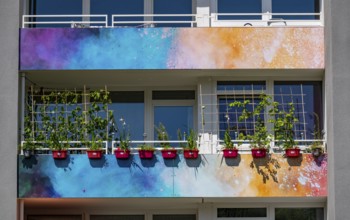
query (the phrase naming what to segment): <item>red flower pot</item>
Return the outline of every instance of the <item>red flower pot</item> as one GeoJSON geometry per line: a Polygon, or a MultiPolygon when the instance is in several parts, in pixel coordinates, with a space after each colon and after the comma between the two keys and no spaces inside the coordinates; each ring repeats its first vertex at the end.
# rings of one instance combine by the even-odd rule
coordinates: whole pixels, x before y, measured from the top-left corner
{"type": "Polygon", "coordinates": [[[130,150],[123,150],[119,148],[117,148],[114,152],[116,158],[119,159],[128,159],[130,155],[130,150]]]}
{"type": "Polygon", "coordinates": [[[198,158],[199,152],[199,150],[184,150],[184,158],[189,159],[194,159],[198,158]]]}
{"type": "Polygon", "coordinates": [[[285,149],[285,153],[287,157],[293,158],[301,156],[300,155],[300,149],[298,148],[292,148],[290,149],[285,149]]]}
{"type": "Polygon", "coordinates": [[[263,148],[258,149],[260,148],[256,149],[251,149],[252,154],[253,158],[262,158],[266,157],[266,150],[267,149],[263,148]]]}
{"type": "Polygon", "coordinates": [[[177,154],[177,150],[175,149],[163,149],[161,152],[164,159],[172,159],[176,158],[177,154]]]}
{"type": "Polygon", "coordinates": [[[152,150],[141,150],[137,151],[139,152],[139,157],[142,159],[152,159],[153,157],[154,151],[152,150]]]}
{"type": "Polygon", "coordinates": [[[52,155],[54,159],[66,159],[68,154],[67,151],[68,150],[52,150],[52,155]]]}
{"type": "Polygon", "coordinates": [[[89,159],[101,159],[102,155],[102,150],[87,150],[87,154],[89,159]]]}
{"type": "Polygon", "coordinates": [[[226,158],[236,158],[238,155],[238,149],[224,149],[223,152],[223,156],[226,158]]]}

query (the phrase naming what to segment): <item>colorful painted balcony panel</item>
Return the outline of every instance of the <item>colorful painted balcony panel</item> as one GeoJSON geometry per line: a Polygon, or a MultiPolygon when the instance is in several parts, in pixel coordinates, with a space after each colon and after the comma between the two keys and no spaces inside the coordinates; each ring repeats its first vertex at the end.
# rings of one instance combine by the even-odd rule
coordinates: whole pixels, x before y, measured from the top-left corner
{"type": "Polygon", "coordinates": [[[125,70],[134,69],[138,70],[149,69],[238,69],[324,69],[324,32],[323,27],[304,27],[246,28],[242,27],[230,28],[219,28],[32,28],[24,28],[20,30],[20,70],[125,70]]]}
{"type": "Polygon", "coordinates": [[[297,158],[286,158],[281,154],[273,154],[264,158],[255,159],[249,154],[240,154],[235,158],[225,158],[221,155],[213,154],[200,154],[198,158],[189,160],[184,158],[183,154],[179,154],[175,159],[163,160],[162,155],[158,152],[149,160],[140,159],[138,154],[131,154],[129,158],[122,160],[116,159],[114,155],[105,155],[99,160],[90,160],[86,155],[69,154],[66,159],[54,160],[51,155],[36,155],[26,160],[23,155],[19,157],[18,192],[19,198],[96,198],[153,197],[221,197],[225,198],[240,197],[327,197],[327,154],[316,158],[309,154],[304,154],[297,158]]]}

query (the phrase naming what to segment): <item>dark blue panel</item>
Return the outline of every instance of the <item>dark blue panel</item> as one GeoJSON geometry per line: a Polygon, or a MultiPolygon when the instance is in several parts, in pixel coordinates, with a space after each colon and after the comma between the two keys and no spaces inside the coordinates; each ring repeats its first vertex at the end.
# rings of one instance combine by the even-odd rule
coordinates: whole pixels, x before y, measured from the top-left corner
{"type": "MultiPolygon", "coordinates": [[[[154,0],[154,14],[192,14],[192,0],[179,0],[173,1],[175,0],[154,0]]],[[[189,16],[185,16],[187,17],[155,17],[154,20],[157,21],[191,21],[193,17],[189,16]]],[[[173,23],[175,24],[156,24],[156,27],[188,27],[191,25],[189,24],[177,24],[173,23]]]]}
{"type": "MultiPolygon", "coordinates": [[[[78,15],[82,14],[82,0],[31,0],[30,2],[29,0],[30,8],[30,14],[33,15],[78,15]]],[[[34,18],[33,21],[56,21],[59,19],[55,18],[34,18]]],[[[81,19],[76,18],[72,18],[66,17],[68,18],[59,18],[60,21],[81,21],[81,19]]],[[[52,25],[48,24],[39,24],[35,26],[38,27],[52,27],[52,25]]],[[[63,24],[61,25],[55,25],[55,27],[70,27],[70,24],[63,24]]]]}
{"type": "MultiPolygon", "coordinates": [[[[218,13],[261,13],[262,11],[262,0],[218,0],[218,13]]],[[[221,20],[246,20],[261,19],[261,16],[219,16],[218,19],[221,20]]]]}
{"type": "MultiPolygon", "coordinates": [[[[272,12],[275,13],[319,13],[320,11],[320,4],[319,0],[282,0],[284,1],[278,0],[272,0],[272,12]]],[[[272,17],[277,18],[282,18],[288,20],[310,20],[319,19],[319,16],[279,16],[277,15],[272,17]]]]}
{"type": "Polygon", "coordinates": [[[259,90],[263,92],[266,88],[265,81],[254,81],[256,82],[248,81],[218,81],[217,84],[217,90],[220,91],[238,91],[236,90],[244,91],[242,90],[248,91],[255,90],[259,91],[259,90]]]}
{"type": "MultiPolygon", "coordinates": [[[[144,14],[144,4],[143,0],[91,0],[90,3],[90,8],[91,6],[90,13],[93,14],[108,14],[108,19],[109,25],[111,25],[112,17],[113,14],[140,14],[140,15],[144,14]]],[[[121,17],[116,19],[116,21],[143,21],[143,16],[139,16],[141,17],[121,17]]],[[[140,25],[141,23],[137,24],[131,24],[119,25],[121,26],[125,26],[140,25]]]]}
{"type": "MultiPolygon", "coordinates": [[[[154,123],[157,127],[161,122],[166,128],[169,136],[169,140],[176,140],[178,139],[177,134],[178,129],[188,134],[190,129],[193,128],[193,107],[191,106],[156,106],[154,109],[154,123]]],[[[155,133],[155,137],[156,139],[156,135],[155,133]]]]}

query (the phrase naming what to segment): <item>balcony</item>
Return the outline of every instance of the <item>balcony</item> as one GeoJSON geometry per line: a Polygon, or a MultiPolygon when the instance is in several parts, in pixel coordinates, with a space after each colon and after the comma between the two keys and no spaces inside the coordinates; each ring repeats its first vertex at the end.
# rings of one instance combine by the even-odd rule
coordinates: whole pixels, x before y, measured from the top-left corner
{"type": "Polygon", "coordinates": [[[83,28],[119,28],[132,27],[143,28],[166,27],[272,27],[276,26],[281,27],[285,26],[292,27],[323,27],[322,13],[266,13],[222,13],[200,14],[125,14],[121,15],[113,14],[111,17],[111,21],[108,21],[108,15],[23,15],[22,20],[22,28],[46,27],[60,27],[83,28]]]}

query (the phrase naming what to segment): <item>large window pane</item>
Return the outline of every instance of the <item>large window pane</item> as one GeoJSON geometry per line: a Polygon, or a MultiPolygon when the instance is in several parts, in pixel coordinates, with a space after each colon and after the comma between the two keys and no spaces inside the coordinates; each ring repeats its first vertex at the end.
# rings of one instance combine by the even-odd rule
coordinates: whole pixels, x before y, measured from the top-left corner
{"type": "Polygon", "coordinates": [[[143,220],[145,219],[144,215],[90,215],[90,220],[143,220]]]}
{"type": "Polygon", "coordinates": [[[144,128],[144,96],[143,92],[134,92],[111,92],[112,103],[110,106],[110,110],[113,110],[117,125],[119,130],[125,127],[126,131],[130,132],[130,136],[131,140],[143,140],[144,128]]]}
{"type": "MultiPolygon", "coordinates": [[[[82,15],[82,0],[29,0],[30,14],[32,15],[82,15]]],[[[62,18],[33,18],[32,21],[42,22],[55,21],[81,21],[81,18],[64,17],[62,18]]],[[[55,25],[49,24],[36,24],[35,27],[70,27],[72,24],[59,24],[55,25]]]]}
{"type": "MultiPolygon", "coordinates": [[[[233,139],[237,139],[239,134],[250,135],[254,135],[254,124],[257,122],[251,118],[249,118],[243,121],[239,121],[239,117],[242,113],[243,109],[242,107],[230,107],[229,104],[238,101],[243,103],[245,100],[249,100],[250,102],[247,107],[247,110],[251,112],[258,104],[260,100],[256,94],[253,98],[250,94],[250,97],[234,96],[221,96],[218,98],[219,106],[219,119],[220,139],[223,139],[226,130],[229,129],[231,138],[233,139]]],[[[264,116],[262,113],[260,117],[264,121],[264,116]]]]}
{"type": "Polygon", "coordinates": [[[153,215],[153,220],[196,220],[196,215],[192,214],[164,214],[160,215],[153,215]]]}
{"type": "MultiPolygon", "coordinates": [[[[243,121],[239,121],[239,116],[241,116],[243,109],[242,107],[231,107],[230,104],[236,101],[243,102],[249,100],[250,103],[246,106],[248,111],[253,111],[256,107],[260,100],[259,95],[266,92],[266,86],[265,81],[217,81],[218,104],[219,130],[219,135],[220,139],[224,139],[224,134],[227,129],[229,129],[231,138],[236,140],[238,136],[241,133],[245,135],[254,135],[254,126],[258,118],[249,118],[243,121]]],[[[263,112],[260,116],[261,119],[264,120],[263,112]]]]}
{"type": "MultiPolygon", "coordinates": [[[[261,13],[262,11],[262,0],[218,0],[218,13],[261,13]]],[[[236,16],[219,16],[218,19],[221,20],[250,20],[261,19],[261,16],[254,15],[248,16],[243,16],[240,15],[236,16]]]]}
{"type": "MultiPolygon", "coordinates": [[[[112,15],[115,14],[125,15],[126,14],[136,14],[143,15],[144,13],[144,4],[143,0],[90,0],[90,10],[91,14],[107,14],[108,16],[108,24],[111,25],[112,19],[112,15]]],[[[143,16],[139,16],[137,17],[118,17],[114,20],[116,21],[144,21],[143,16]]],[[[133,24],[129,23],[130,24],[118,24],[114,26],[134,26],[141,25],[141,23],[137,23],[133,24]]]]}
{"type": "MultiPolygon", "coordinates": [[[[320,0],[282,0],[284,1],[278,0],[272,0],[272,12],[275,13],[319,13],[320,11],[320,0]]],[[[276,18],[280,18],[292,20],[308,20],[319,19],[319,16],[314,15],[310,16],[305,15],[293,16],[283,16],[277,15],[272,17],[276,18]]]]}
{"type": "Polygon", "coordinates": [[[275,220],[320,220],[324,220],[324,209],[322,208],[276,208],[275,211],[275,220]]]}
{"type": "Polygon", "coordinates": [[[274,100],[280,103],[280,108],[285,108],[283,109],[288,110],[288,103],[293,102],[295,109],[295,115],[299,120],[295,126],[295,139],[312,139],[314,138],[313,134],[316,123],[315,113],[319,117],[320,121],[320,128],[322,129],[323,120],[322,122],[323,115],[322,106],[322,82],[275,82],[274,89],[274,100]]]}
{"type": "MultiPolygon", "coordinates": [[[[175,0],[177,1],[171,0],[154,0],[154,14],[192,14],[192,0],[175,0]]],[[[161,16],[163,17],[154,17],[153,21],[191,21],[193,17],[189,16],[182,17],[161,16]]],[[[189,22],[188,24],[182,23],[170,23],[164,24],[160,23],[156,23],[157,28],[158,27],[190,27],[191,25],[189,22]]]]}
{"type": "MultiPolygon", "coordinates": [[[[177,132],[179,128],[182,132],[190,133],[189,132],[192,127],[193,129],[193,107],[191,106],[155,106],[154,109],[154,125],[157,126],[161,123],[164,125],[168,133],[169,139],[170,140],[177,140],[177,132]]],[[[156,131],[155,134],[154,138],[156,139],[156,131]]]]}

